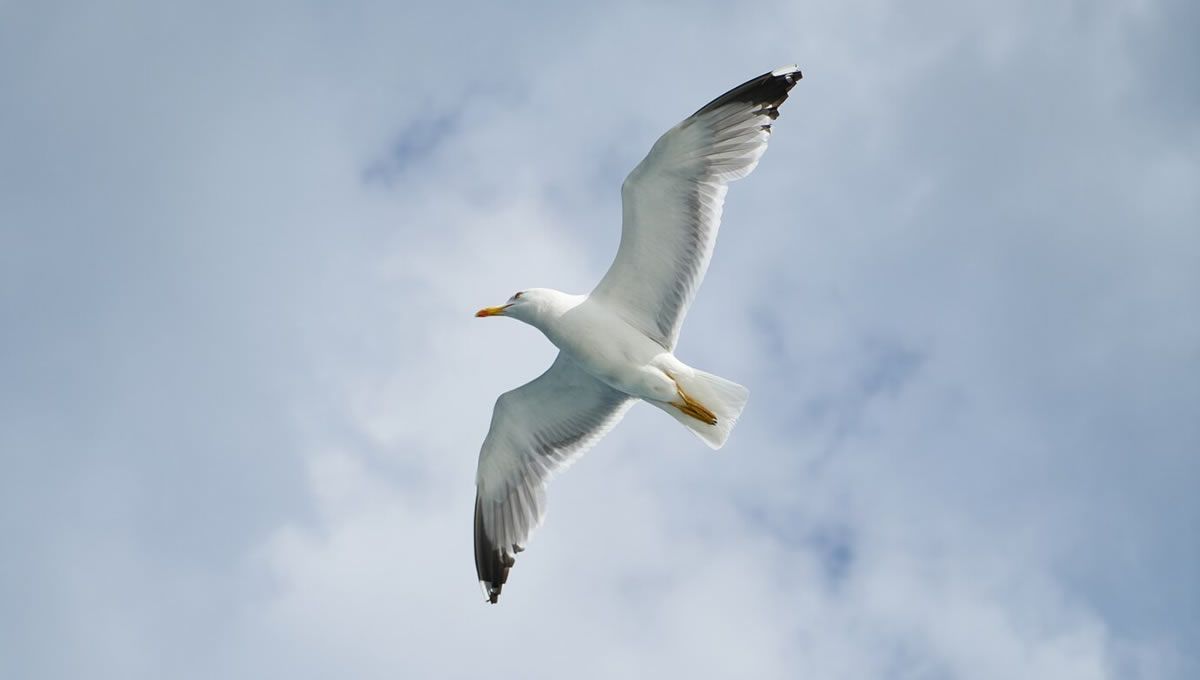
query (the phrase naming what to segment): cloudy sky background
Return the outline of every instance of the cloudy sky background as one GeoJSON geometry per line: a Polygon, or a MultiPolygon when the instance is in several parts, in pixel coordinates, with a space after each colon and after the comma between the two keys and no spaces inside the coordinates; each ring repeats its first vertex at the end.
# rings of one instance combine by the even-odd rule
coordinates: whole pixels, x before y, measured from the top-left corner
{"type": "Polygon", "coordinates": [[[316,3],[0,2],[0,532],[0,675],[7,678],[430,677],[1190,678],[1200,674],[1200,314],[1200,10],[1191,2],[826,2],[755,3],[316,3]],[[550,488],[550,517],[517,565],[499,607],[482,605],[469,539],[474,467],[495,396],[541,372],[555,351],[532,329],[470,314],[529,285],[587,292],[617,248],[620,181],[662,131],[728,87],[792,61],[804,69],[759,170],[731,190],[717,255],[682,334],[681,358],[751,387],[751,403],[727,447],[715,455],[663,414],[643,406],[550,488]]]}

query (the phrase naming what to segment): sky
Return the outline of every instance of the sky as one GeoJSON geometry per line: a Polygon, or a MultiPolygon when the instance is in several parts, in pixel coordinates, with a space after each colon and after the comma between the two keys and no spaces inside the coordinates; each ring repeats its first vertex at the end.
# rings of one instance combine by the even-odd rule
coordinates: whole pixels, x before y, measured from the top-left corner
{"type": "Polygon", "coordinates": [[[1200,314],[1200,9],[1189,1],[993,2],[827,0],[745,3],[27,2],[0,0],[0,533],[0,676],[8,678],[562,678],[656,677],[1185,679],[1200,676],[1200,314]],[[475,465],[495,397],[541,373],[556,351],[530,327],[471,315],[528,286],[587,292],[609,264],[619,236],[619,183],[663,131],[732,85],[790,62],[803,68],[757,171],[730,189],[720,241],[677,348],[681,360],[749,386],[752,398],[726,448],[714,454],[664,414],[643,405],[549,488],[549,517],[519,559],[498,606],[486,606],[474,574],[471,533],[475,465]]]}

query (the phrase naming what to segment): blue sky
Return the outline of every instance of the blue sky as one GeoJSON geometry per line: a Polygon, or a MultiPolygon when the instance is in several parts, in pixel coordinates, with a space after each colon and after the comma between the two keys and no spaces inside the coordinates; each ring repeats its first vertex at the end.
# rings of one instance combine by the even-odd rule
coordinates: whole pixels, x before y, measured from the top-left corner
{"type": "Polygon", "coordinates": [[[1146,2],[818,2],[605,4],[199,3],[0,3],[0,446],[7,473],[0,478],[0,676],[34,678],[497,677],[1188,678],[1200,673],[1200,416],[1200,232],[1200,98],[1194,3],[1146,2]],[[640,408],[549,490],[550,512],[495,608],[483,605],[473,571],[469,523],[475,462],[496,395],[540,373],[555,351],[530,328],[470,315],[526,286],[586,292],[606,268],[618,241],[619,183],[662,131],[733,84],[792,61],[804,69],[758,170],[731,188],[717,254],[681,337],[681,359],[749,386],[752,399],[728,446],[714,455],[657,410],[640,408]]]}

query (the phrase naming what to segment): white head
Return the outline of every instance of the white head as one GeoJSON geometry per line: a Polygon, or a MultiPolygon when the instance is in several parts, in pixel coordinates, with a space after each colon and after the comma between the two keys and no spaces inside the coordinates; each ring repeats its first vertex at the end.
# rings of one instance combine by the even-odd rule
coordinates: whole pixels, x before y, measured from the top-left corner
{"type": "Polygon", "coordinates": [[[561,313],[573,306],[574,297],[556,290],[541,288],[532,288],[517,292],[503,305],[481,309],[475,315],[476,317],[505,316],[514,318],[536,326],[544,319],[561,313]]]}

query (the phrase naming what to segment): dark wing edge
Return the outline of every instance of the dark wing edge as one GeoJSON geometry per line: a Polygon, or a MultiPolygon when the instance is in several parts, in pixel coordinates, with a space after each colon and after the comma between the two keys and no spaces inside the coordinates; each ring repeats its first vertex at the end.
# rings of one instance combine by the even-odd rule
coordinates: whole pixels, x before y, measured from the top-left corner
{"type": "Polygon", "coordinates": [[[474,524],[474,539],[475,559],[478,578],[490,603],[497,603],[502,587],[506,583],[510,569],[516,561],[497,547],[488,539],[484,526],[482,501],[477,492],[475,505],[474,524]]]}
{"type": "Polygon", "coordinates": [[[750,80],[728,91],[697,110],[691,117],[698,116],[715,110],[732,102],[741,102],[759,105],[774,112],[770,116],[772,120],[778,117],[777,109],[787,98],[790,91],[803,76],[800,70],[793,65],[772,71],[750,80]]]}

